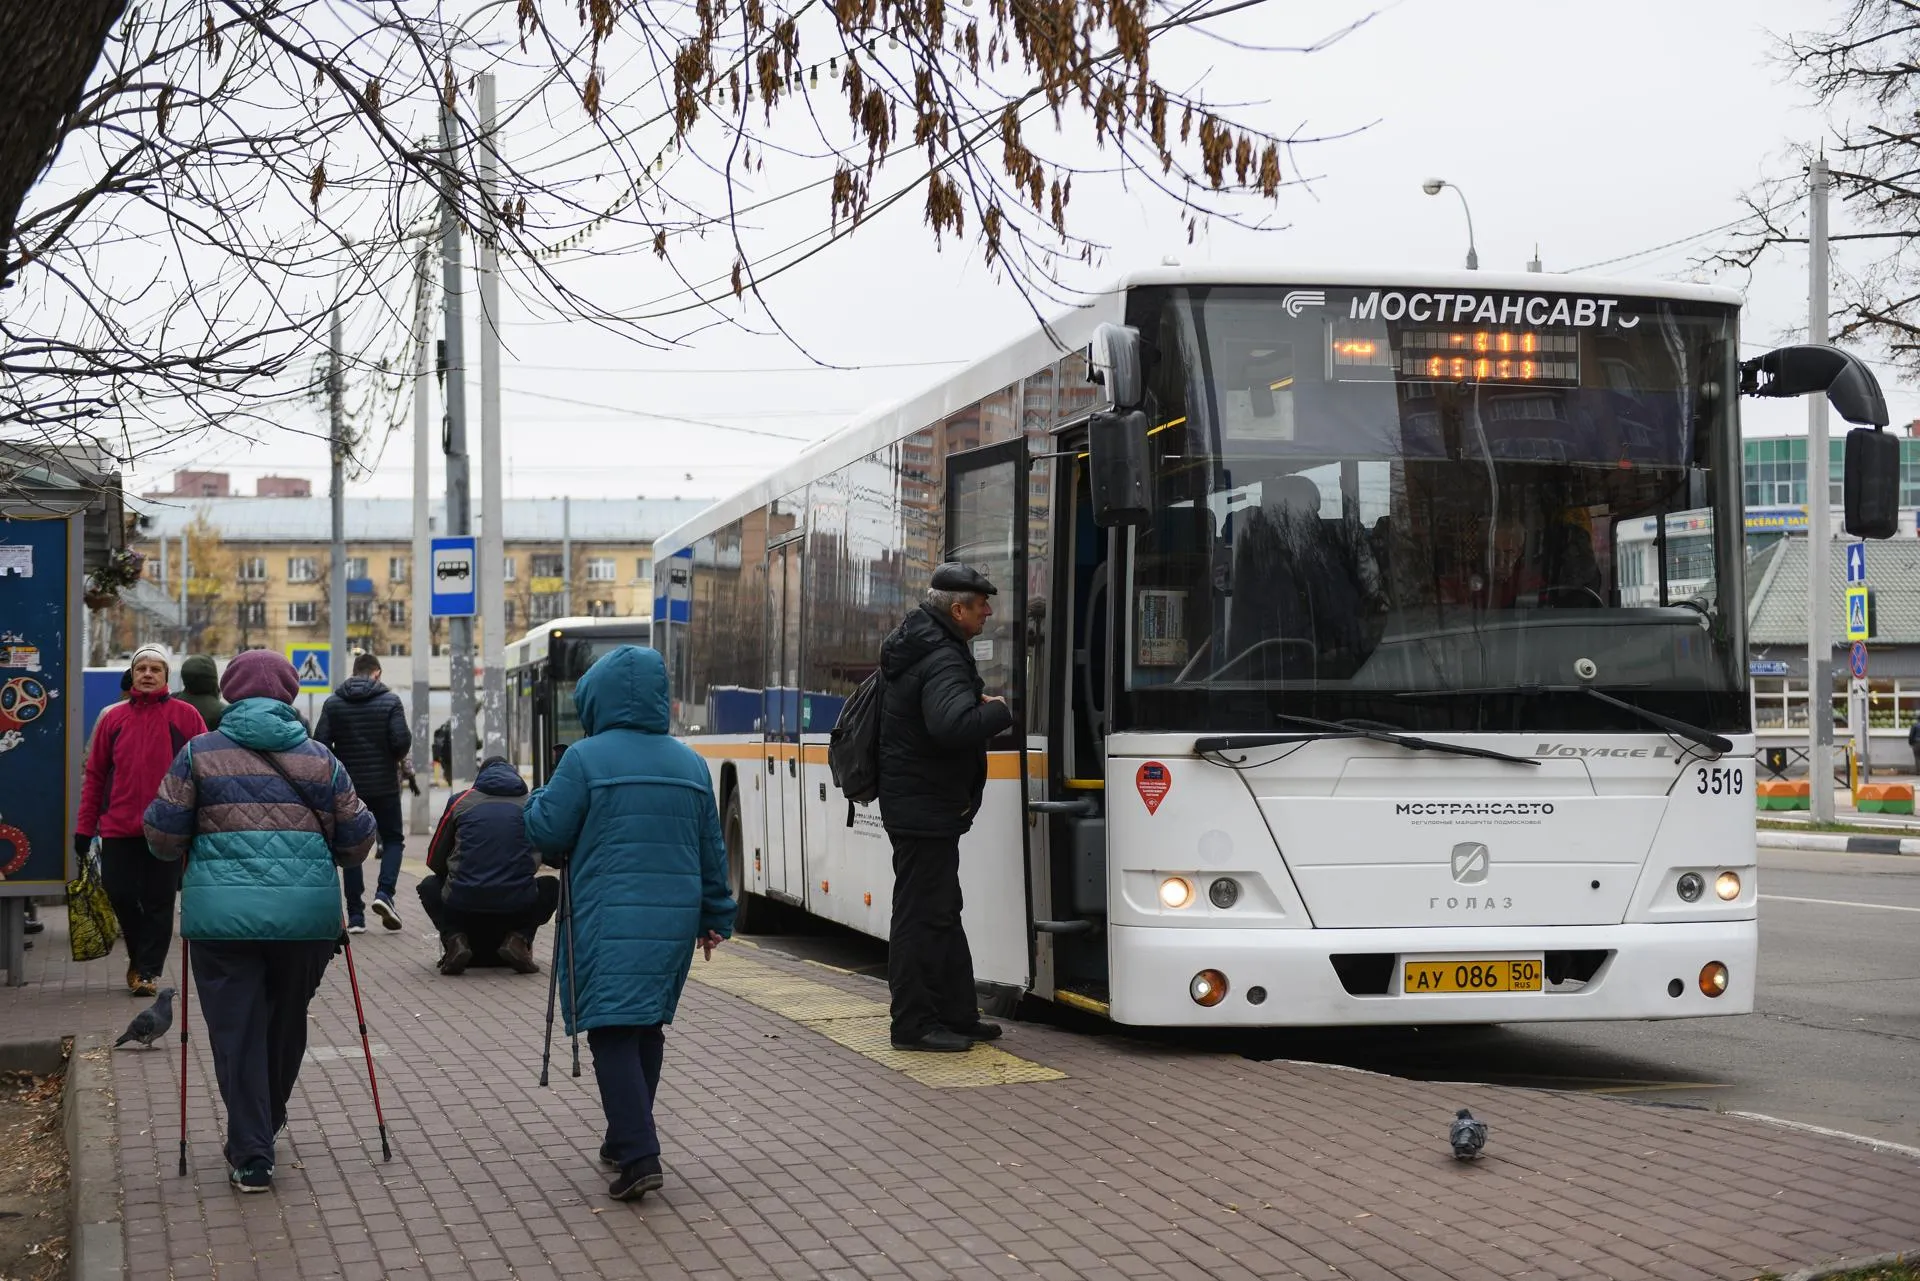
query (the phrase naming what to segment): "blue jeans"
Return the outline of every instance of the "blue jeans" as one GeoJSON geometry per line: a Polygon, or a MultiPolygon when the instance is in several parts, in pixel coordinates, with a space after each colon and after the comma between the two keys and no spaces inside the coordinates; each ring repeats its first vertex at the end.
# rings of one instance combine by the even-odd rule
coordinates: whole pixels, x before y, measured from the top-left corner
{"type": "Polygon", "coordinates": [[[653,1109],[662,1066],[664,1043],[662,1026],[658,1024],[592,1028],[587,1035],[606,1120],[605,1147],[608,1157],[623,1170],[648,1157],[658,1157],[661,1151],[654,1123],[653,1109]]]}
{"type": "MultiPolygon", "coordinates": [[[[377,822],[381,847],[377,885],[377,892],[391,899],[395,891],[403,857],[405,835],[401,794],[361,798],[377,822]]],[[[362,866],[356,865],[342,870],[349,917],[364,917],[364,875],[362,866]]]]}

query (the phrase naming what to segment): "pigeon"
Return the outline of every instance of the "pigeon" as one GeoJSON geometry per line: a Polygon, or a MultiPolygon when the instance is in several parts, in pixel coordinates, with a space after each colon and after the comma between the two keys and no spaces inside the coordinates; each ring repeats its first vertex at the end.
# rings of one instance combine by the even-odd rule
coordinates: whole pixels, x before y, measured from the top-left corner
{"type": "Polygon", "coordinates": [[[1449,1139],[1454,1157],[1458,1160],[1469,1161],[1479,1157],[1485,1144],[1487,1136],[1487,1124],[1472,1117],[1470,1110],[1463,1108],[1458,1111],[1449,1131],[1449,1139]]]}
{"type": "Polygon", "coordinates": [[[170,987],[160,990],[155,1003],[135,1016],[125,1031],[115,1043],[115,1048],[135,1040],[145,1047],[150,1047],[167,1033],[173,1021],[172,1000],[177,989],[170,987]]]}

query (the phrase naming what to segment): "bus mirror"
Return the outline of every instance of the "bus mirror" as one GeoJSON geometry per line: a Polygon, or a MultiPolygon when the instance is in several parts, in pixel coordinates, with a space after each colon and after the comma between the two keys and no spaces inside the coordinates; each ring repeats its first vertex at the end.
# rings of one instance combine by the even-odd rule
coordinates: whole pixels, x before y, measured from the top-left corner
{"type": "Polygon", "coordinates": [[[1898,510],[1900,463],[1899,439],[1892,434],[1870,428],[1857,428],[1847,433],[1844,460],[1844,529],[1851,536],[1884,540],[1898,534],[1899,519],[1898,510]]]}
{"type": "Polygon", "coordinates": [[[1848,422],[1869,426],[1887,426],[1889,415],[1882,391],[1870,368],[1849,353],[1825,345],[1796,345],[1773,350],[1741,364],[1741,393],[1765,397],[1795,397],[1812,393],[1825,393],[1837,413],[1848,422]],[[1763,384],[1759,380],[1763,374],[1769,379],[1763,384]]]}
{"type": "Polygon", "coordinates": [[[1115,409],[1130,409],[1139,405],[1144,395],[1139,335],[1137,329],[1103,322],[1095,331],[1088,357],[1092,380],[1104,385],[1115,409]]]}
{"type": "Polygon", "coordinates": [[[1120,413],[1096,412],[1088,421],[1089,474],[1095,522],[1102,527],[1147,526],[1151,520],[1148,482],[1149,478],[1147,420],[1145,413],[1137,410],[1120,413]]]}

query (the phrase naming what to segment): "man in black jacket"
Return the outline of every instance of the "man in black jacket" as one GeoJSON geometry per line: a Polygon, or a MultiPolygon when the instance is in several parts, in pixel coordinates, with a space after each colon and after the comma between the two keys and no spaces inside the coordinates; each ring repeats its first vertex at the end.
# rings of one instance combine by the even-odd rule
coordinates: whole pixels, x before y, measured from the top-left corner
{"type": "Polygon", "coordinates": [[[879,800],[882,818],[893,847],[894,887],[890,938],[891,1042],[895,1049],[958,1052],[999,1036],[1002,1029],[979,1018],[971,957],[962,922],[958,845],[980,807],[987,780],[987,743],[1013,726],[1012,712],[1002,697],[986,695],[970,645],[992,615],[993,584],[968,565],[947,562],[934,571],[925,603],[912,611],[882,645],[881,663],[886,685],[881,714],[879,800]]]}
{"type": "MultiPolygon", "coordinates": [[[[405,847],[399,763],[412,746],[405,711],[397,695],[379,682],[382,672],[377,656],[363,653],[355,657],[352,677],[326,699],[312,737],[332,751],[346,769],[355,789],[378,822],[382,850],[372,909],[388,930],[400,930],[402,923],[393,900],[405,847]]],[[[350,932],[365,931],[364,876],[357,865],[343,870],[350,932]]]]}
{"type": "Polygon", "coordinates": [[[417,885],[422,907],[442,936],[441,973],[456,976],[471,963],[487,964],[496,958],[522,974],[538,971],[531,952],[536,931],[554,916],[559,900],[559,879],[537,876],[541,858],[527,837],[524,819],[528,788],[516,769],[501,756],[484,761],[473,787],[452,798],[431,840],[427,858],[429,874],[417,885]]]}

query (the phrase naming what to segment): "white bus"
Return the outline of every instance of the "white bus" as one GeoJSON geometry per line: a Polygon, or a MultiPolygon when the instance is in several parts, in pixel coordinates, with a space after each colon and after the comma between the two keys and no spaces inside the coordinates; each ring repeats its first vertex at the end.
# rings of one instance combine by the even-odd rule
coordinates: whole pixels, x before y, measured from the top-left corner
{"type": "MultiPolygon", "coordinates": [[[[1779,395],[1824,389],[1853,421],[1886,420],[1877,386],[1859,363],[1823,347],[1738,361],[1738,295],[1718,288],[1544,276],[1168,268],[1140,273],[921,395],[862,420],[660,540],[654,638],[672,672],[676,730],[709,760],[745,917],[774,900],[885,938],[891,895],[890,848],[875,809],[851,809],[832,787],[825,747],[838,712],[941,560],[966,559],[999,585],[993,621],[973,647],[989,691],[1008,697],[1021,728],[992,745],[987,798],[962,851],[965,923],[984,991],[1047,998],[1136,1025],[1330,1025],[1686,1017],[1750,1011],[1755,981],[1754,769],[1745,638],[1738,388],[1779,395]],[[1716,514],[1702,579],[1623,594],[1614,549],[1621,524],[1701,508],[1716,514]]],[[[1893,509],[1887,434],[1861,430],[1854,529],[1893,509]]]]}
{"type": "Polygon", "coordinates": [[[644,647],[650,645],[651,619],[646,617],[564,617],[540,624],[505,647],[506,737],[509,758],[532,787],[546,783],[563,749],[584,735],[572,697],[578,680],[597,659],[626,643],[644,647]]]}

